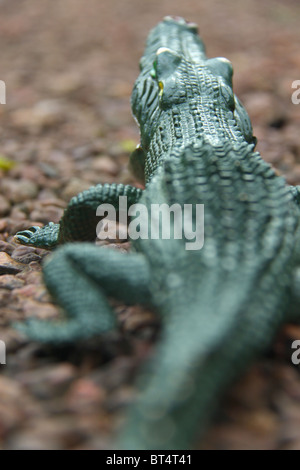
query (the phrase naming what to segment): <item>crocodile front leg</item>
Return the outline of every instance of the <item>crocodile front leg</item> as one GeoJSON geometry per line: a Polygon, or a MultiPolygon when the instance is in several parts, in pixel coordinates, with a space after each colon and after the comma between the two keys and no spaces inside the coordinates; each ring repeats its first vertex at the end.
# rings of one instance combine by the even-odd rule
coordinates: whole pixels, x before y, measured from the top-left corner
{"type": "Polygon", "coordinates": [[[114,314],[107,301],[109,296],[128,304],[147,304],[151,305],[149,287],[150,279],[147,262],[142,254],[123,254],[107,248],[101,248],[85,243],[73,243],[60,248],[44,263],[44,277],[45,283],[54,299],[66,312],[66,321],[53,322],[36,320],[30,320],[25,323],[15,324],[16,328],[38,341],[52,343],[67,343],[75,340],[82,339],[106,332],[115,326],[114,314]]]}
{"type": "Polygon", "coordinates": [[[137,202],[141,197],[143,190],[137,188],[129,185],[117,184],[99,184],[84,191],[71,199],[59,224],[50,223],[42,228],[35,226],[28,228],[27,230],[18,232],[15,236],[15,240],[25,245],[31,245],[44,248],[53,248],[60,244],[70,241],[94,241],[96,237],[96,226],[99,219],[96,215],[96,210],[100,204],[111,204],[118,210],[119,196],[127,196],[128,206],[137,202]]]}

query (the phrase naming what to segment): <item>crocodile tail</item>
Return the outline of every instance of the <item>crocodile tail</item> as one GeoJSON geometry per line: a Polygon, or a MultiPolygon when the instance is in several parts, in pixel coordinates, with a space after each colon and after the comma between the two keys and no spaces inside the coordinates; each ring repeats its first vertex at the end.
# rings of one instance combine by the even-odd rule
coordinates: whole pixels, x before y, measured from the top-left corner
{"type": "Polygon", "coordinates": [[[226,389],[257,353],[266,348],[272,335],[276,316],[268,322],[264,322],[265,309],[257,304],[241,310],[241,306],[230,312],[226,307],[216,313],[206,303],[200,311],[198,302],[189,311],[189,322],[192,314],[191,324],[186,324],[186,316],[182,313],[181,322],[178,316],[164,333],[155,355],[140,379],[139,398],[132,406],[123,432],[118,443],[118,448],[131,450],[172,449],[189,449],[195,435],[203,436],[217,409],[218,402],[226,389]],[[207,321],[215,331],[215,335],[211,335],[210,339],[206,339],[206,324],[202,331],[197,324],[199,317],[208,319],[207,321]],[[223,326],[227,316],[230,327],[222,329],[216,320],[215,328],[213,324],[217,316],[225,316],[223,326]],[[257,330],[257,316],[260,317],[260,328],[257,330]],[[230,316],[234,317],[236,321],[230,322],[230,316]]]}

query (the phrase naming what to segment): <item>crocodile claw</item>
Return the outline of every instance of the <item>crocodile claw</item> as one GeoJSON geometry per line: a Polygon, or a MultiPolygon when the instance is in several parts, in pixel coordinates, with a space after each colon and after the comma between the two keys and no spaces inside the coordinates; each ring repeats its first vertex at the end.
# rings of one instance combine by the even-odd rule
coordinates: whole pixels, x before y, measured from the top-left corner
{"type": "Polygon", "coordinates": [[[27,229],[16,233],[15,238],[17,242],[27,245],[32,243],[31,240],[32,236],[38,231],[41,230],[41,227],[37,226],[32,226],[27,229]]]}
{"type": "Polygon", "coordinates": [[[30,227],[27,229],[16,233],[15,238],[16,242],[20,243],[24,245],[39,247],[44,248],[50,248],[55,246],[58,244],[59,228],[59,224],[55,224],[51,221],[49,224],[43,227],[35,226],[30,227]]]}

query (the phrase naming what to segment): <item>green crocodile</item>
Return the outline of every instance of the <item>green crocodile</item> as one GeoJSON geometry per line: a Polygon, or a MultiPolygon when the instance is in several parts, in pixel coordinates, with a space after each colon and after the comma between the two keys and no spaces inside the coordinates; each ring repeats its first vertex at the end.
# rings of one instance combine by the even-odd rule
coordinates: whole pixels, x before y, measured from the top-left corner
{"type": "MultiPolygon", "coordinates": [[[[280,325],[297,318],[300,297],[297,291],[300,281],[299,190],[286,184],[254,150],[255,142],[249,117],[232,90],[232,65],[224,58],[207,59],[196,25],[177,17],[167,17],[151,31],[140,65],[141,71],[132,93],[132,110],[140,126],[141,144],[131,156],[131,165],[137,177],[144,177],[146,184],[144,191],[131,186],[117,185],[98,185],[72,198],[59,224],[49,224],[43,228],[32,227],[15,235],[19,242],[36,246],[51,247],[71,241],[48,258],[44,267],[44,280],[53,297],[66,311],[66,321],[60,323],[32,320],[17,326],[33,339],[57,344],[74,341],[107,331],[115,326],[114,315],[106,297],[113,297],[126,303],[150,305],[161,318],[161,332],[154,355],[144,368],[138,381],[139,396],[129,410],[128,418],[116,444],[117,449],[187,449],[192,447],[196,437],[205,431],[220,398],[228,386],[247,366],[252,359],[267,348],[280,325]],[[204,244],[202,249],[186,249],[187,238],[183,237],[133,237],[131,253],[125,254],[97,247],[81,241],[94,241],[97,221],[96,210],[100,204],[109,203],[118,208],[119,196],[127,196],[128,206],[138,202],[150,210],[152,204],[204,206],[204,244]]],[[[148,212],[141,220],[147,225],[150,216],[148,212]]],[[[169,223],[176,230],[175,218],[169,223]]],[[[193,211],[192,223],[197,222],[193,211]]]]}

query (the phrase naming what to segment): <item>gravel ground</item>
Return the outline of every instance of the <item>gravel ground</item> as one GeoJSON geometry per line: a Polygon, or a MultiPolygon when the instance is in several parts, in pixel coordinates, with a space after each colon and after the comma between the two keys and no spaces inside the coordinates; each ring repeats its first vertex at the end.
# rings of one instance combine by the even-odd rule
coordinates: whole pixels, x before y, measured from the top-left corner
{"type": "MultiPolygon", "coordinates": [[[[299,32],[300,6],[297,0],[196,1],[160,0],[143,1],[51,0],[2,0],[0,23],[1,54],[0,59],[1,80],[5,81],[7,89],[6,105],[0,105],[0,337],[5,342],[7,349],[6,365],[0,365],[0,449],[107,449],[127,407],[134,398],[134,378],[140,365],[151,350],[158,324],[153,314],[137,307],[131,308],[115,305],[120,328],[103,338],[56,351],[27,340],[11,327],[12,322],[33,316],[39,318],[55,318],[60,314],[42,284],[41,263],[48,251],[19,246],[14,243],[12,234],[31,225],[58,221],[66,204],[72,196],[96,183],[109,182],[135,183],[127,169],[128,155],[139,139],[138,129],[130,114],[129,100],[133,83],[138,74],[138,63],[148,31],[167,14],[176,14],[198,23],[210,57],[225,56],[233,62],[235,91],[244,103],[251,117],[260,152],[292,184],[300,184],[300,107],[291,103],[292,82],[300,78],[299,32]]],[[[291,341],[300,338],[300,326],[286,325],[278,335],[271,350],[230,390],[205,441],[195,446],[208,449],[300,449],[300,386],[299,369],[291,363],[291,341]]],[[[129,250],[128,243],[116,243],[106,249],[129,250]]]]}

